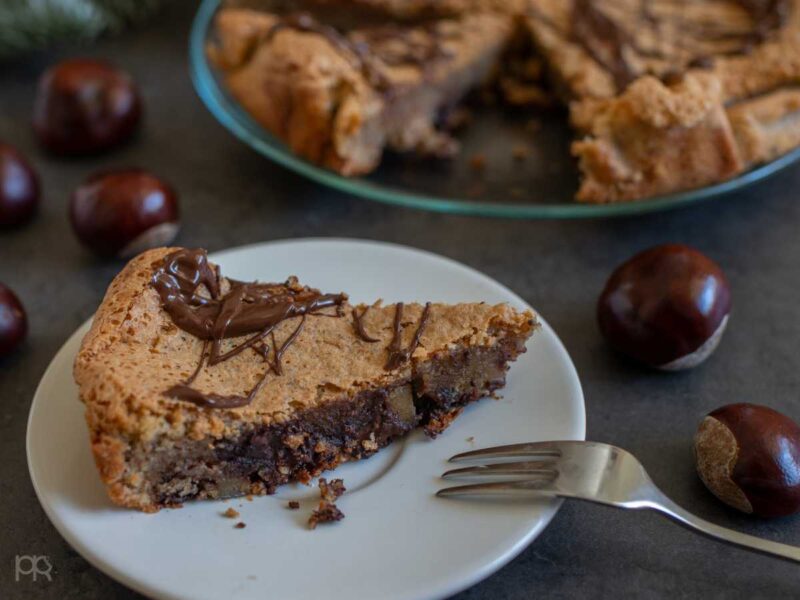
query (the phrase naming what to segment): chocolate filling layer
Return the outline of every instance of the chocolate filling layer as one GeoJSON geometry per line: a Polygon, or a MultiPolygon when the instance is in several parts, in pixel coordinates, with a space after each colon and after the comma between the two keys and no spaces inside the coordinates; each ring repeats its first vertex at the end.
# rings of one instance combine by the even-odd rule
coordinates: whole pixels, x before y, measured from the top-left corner
{"type": "Polygon", "coordinates": [[[524,351],[524,340],[509,338],[494,346],[451,350],[416,366],[412,379],[384,388],[363,391],[353,397],[330,401],[321,406],[299,411],[294,418],[284,423],[253,427],[245,431],[235,440],[183,440],[170,444],[159,441],[153,448],[137,450],[129,463],[146,472],[150,496],[158,506],[175,506],[192,499],[234,496],[251,493],[273,493],[279,485],[292,481],[307,481],[312,477],[343,462],[367,457],[420,425],[431,437],[441,432],[465,405],[503,386],[508,362],[524,351]]]}

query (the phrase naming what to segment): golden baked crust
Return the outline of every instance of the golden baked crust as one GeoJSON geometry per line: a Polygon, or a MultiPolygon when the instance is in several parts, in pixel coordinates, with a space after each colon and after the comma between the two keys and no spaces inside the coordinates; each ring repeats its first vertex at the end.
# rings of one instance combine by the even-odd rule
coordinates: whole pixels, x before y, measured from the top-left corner
{"type": "MultiPolygon", "coordinates": [[[[347,305],[343,317],[308,316],[302,331],[283,357],[281,376],[270,376],[250,405],[228,409],[209,409],[166,396],[165,391],[195,370],[204,342],[174,325],[151,283],[154,271],[174,248],[148,251],[132,260],[112,282],[76,357],[74,373],[85,408],[92,449],[100,474],[114,502],[151,511],[164,504],[154,497],[148,477],[149,459],[164,448],[185,447],[187,440],[212,446],[225,440],[239,439],[245,431],[288,423],[329,404],[353,400],[372,390],[408,385],[417,366],[452,348],[490,348],[512,334],[524,342],[537,325],[531,312],[518,312],[505,305],[467,304],[451,305],[433,304],[419,344],[408,363],[387,372],[387,346],[392,337],[395,306],[373,305],[363,318],[364,327],[380,343],[367,343],[356,335],[347,305]]],[[[267,367],[256,353],[244,352],[226,361],[202,370],[192,386],[202,391],[223,394],[246,394],[259,381],[267,367]]],[[[424,308],[416,303],[404,307],[402,337],[405,348],[410,343],[424,308]]],[[[279,344],[297,327],[297,318],[281,322],[274,331],[279,344]]],[[[270,491],[263,485],[241,493],[270,491]]],[[[226,340],[226,346],[242,341],[226,340]]]]}
{"type": "Polygon", "coordinates": [[[512,23],[504,16],[488,13],[435,22],[431,24],[354,29],[337,40],[316,30],[279,26],[280,16],[244,9],[224,9],[217,16],[218,44],[210,50],[212,58],[225,72],[227,85],[233,95],[263,127],[287,143],[297,155],[346,175],[366,174],[376,167],[385,148],[436,155],[451,154],[457,144],[436,127],[440,109],[455,102],[489,77],[512,31],[512,23]],[[381,79],[382,89],[374,79],[381,79]]]}
{"type": "Polygon", "coordinates": [[[583,177],[577,196],[579,201],[604,203],[631,200],[668,193],[680,189],[702,186],[729,178],[742,170],[743,163],[724,109],[719,99],[720,87],[717,78],[698,73],[687,75],[679,84],[669,87],[650,76],[637,79],[620,97],[600,102],[592,102],[589,136],[573,144],[573,153],[578,157],[583,177]]]}
{"type": "Polygon", "coordinates": [[[689,2],[670,0],[531,0],[528,22],[533,38],[544,56],[566,99],[609,98],[622,93],[629,84],[642,76],[651,75],[663,80],[698,68],[716,74],[723,79],[723,101],[764,93],[796,76],[799,57],[796,47],[800,30],[800,12],[797,0],[777,0],[773,2],[753,2],[738,0],[712,0],[689,2]]]}
{"type": "Polygon", "coordinates": [[[546,60],[557,91],[567,101],[574,98],[609,98],[618,93],[613,76],[589,56],[582,45],[572,39],[570,32],[572,27],[574,6],[573,0],[531,0],[531,9],[526,21],[536,47],[546,60]]]}

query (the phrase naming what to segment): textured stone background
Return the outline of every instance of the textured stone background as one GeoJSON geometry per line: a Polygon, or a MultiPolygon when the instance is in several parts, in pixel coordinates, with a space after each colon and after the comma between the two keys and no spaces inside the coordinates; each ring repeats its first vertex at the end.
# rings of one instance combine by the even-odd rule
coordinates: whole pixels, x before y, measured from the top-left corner
{"type": "MultiPolygon", "coordinates": [[[[65,543],[39,508],[28,474],[23,443],[31,396],[49,361],[71,332],[92,313],[120,264],[97,261],[78,246],[65,219],[68,194],[91,169],[135,164],[161,173],[177,187],[186,210],[179,243],[216,250],[257,241],[304,236],[343,236],[385,240],[427,249],[469,264],[515,290],[545,316],[565,343],[580,373],[586,396],[589,438],[623,446],[638,455],[661,488],[682,506],[714,522],[800,546],[800,517],[761,522],[738,516],[713,500],[693,473],[691,437],[704,412],[732,401],[761,401],[800,419],[800,308],[797,301],[799,278],[800,168],[792,169],[755,188],[695,207],[645,217],[577,222],[517,222],[437,215],[393,208],[351,198],[320,188],[268,162],[236,141],[214,121],[195,95],[187,73],[187,34],[195,4],[189,0],[173,3],[154,26],[86,49],[68,49],[0,66],[0,136],[28,153],[40,168],[46,195],[39,219],[23,229],[0,234],[0,279],[13,287],[25,302],[32,320],[29,340],[21,352],[0,364],[0,598],[126,598],[136,596],[90,566],[65,543]],[[709,254],[725,268],[733,287],[734,315],[720,349],[705,366],[689,373],[668,375],[637,369],[606,351],[594,322],[594,302],[611,268],[641,248],[667,241],[688,243],[709,254]],[[77,53],[106,56],[131,71],[142,87],[147,111],[145,128],[138,140],[123,150],[92,160],[54,160],[43,157],[34,146],[29,124],[35,80],[46,64],[77,53]],[[56,570],[52,583],[14,583],[14,555],[48,554],[56,570]]],[[[798,567],[711,542],[654,515],[568,502],[545,532],[511,564],[461,596],[466,599],[549,597],[637,597],[771,598],[800,596],[798,567]]]]}

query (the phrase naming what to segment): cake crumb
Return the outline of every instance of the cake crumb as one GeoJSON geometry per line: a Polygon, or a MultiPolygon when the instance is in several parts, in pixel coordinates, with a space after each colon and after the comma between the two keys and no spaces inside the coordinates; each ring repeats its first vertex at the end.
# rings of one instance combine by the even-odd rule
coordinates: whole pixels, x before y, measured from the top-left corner
{"type": "Polygon", "coordinates": [[[329,482],[324,478],[320,478],[318,482],[321,499],[317,509],[313,511],[308,521],[309,528],[312,530],[316,528],[318,524],[342,520],[345,516],[334,503],[346,490],[342,480],[340,479],[334,479],[329,482]]]}
{"type": "Polygon", "coordinates": [[[344,514],[333,504],[321,501],[318,509],[313,511],[308,522],[310,530],[315,530],[319,523],[334,522],[344,519],[344,514]]]}
{"type": "Polygon", "coordinates": [[[254,499],[252,494],[249,494],[245,496],[245,498],[248,502],[252,502],[253,500],[254,499]]]}
{"type": "Polygon", "coordinates": [[[296,510],[300,508],[300,503],[297,501],[289,501],[287,505],[287,508],[292,510],[296,510]]]}
{"type": "Polygon", "coordinates": [[[478,171],[482,171],[486,168],[487,162],[485,155],[481,154],[474,154],[469,160],[469,165],[472,170],[478,171]]]}
{"type": "Polygon", "coordinates": [[[524,144],[517,144],[512,150],[512,155],[515,161],[524,161],[530,156],[531,152],[530,148],[524,144]]]}
{"type": "Polygon", "coordinates": [[[324,478],[320,478],[318,483],[320,491],[321,498],[329,502],[333,502],[341,496],[346,490],[342,479],[334,479],[329,482],[324,478]]]}
{"type": "Polygon", "coordinates": [[[234,519],[232,518],[237,518],[240,514],[239,512],[232,507],[229,507],[227,510],[222,513],[224,517],[234,519]]]}
{"type": "Polygon", "coordinates": [[[246,527],[246,524],[243,522],[238,522],[234,527],[237,529],[242,529],[246,527]]]}
{"type": "Polygon", "coordinates": [[[471,436],[465,439],[469,443],[473,443],[475,439],[474,436],[471,436]]]}

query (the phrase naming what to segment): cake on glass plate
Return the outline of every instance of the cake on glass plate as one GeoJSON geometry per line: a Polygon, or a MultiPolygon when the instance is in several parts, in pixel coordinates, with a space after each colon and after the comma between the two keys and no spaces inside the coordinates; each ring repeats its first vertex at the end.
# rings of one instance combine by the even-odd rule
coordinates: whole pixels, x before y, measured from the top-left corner
{"type": "MultiPolygon", "coordinates": [[[[350,177],[376,170],[386,149],[437,158],[457,153],[458,145],[446,128],[447,116],[471,91],[519,76],[519,65],[527,65],[532,84],[542,75],[549,83],[549,94],[568,110],[576,138],[572,148],[581,172],[577,201],[599,203],[637,200],[718,183],[778,157],[800,145],[800,0],[520,0],[509,2],[486,0],[302,0],[264,2],[256,9],[229,2],[216,16],[216,42],[208,49],[230,92],[263,127],[286,143],[300,157],[350,177]]],[[[543,99],[539,91],[505,96],[543,99]]]]}

